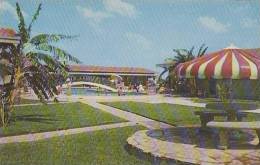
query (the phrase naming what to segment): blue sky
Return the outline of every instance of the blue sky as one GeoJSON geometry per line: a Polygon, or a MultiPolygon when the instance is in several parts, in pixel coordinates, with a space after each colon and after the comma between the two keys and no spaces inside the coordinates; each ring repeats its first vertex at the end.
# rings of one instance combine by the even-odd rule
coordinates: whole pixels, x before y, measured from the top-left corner
{"type": "MultiPolygon", "coordinates": [[[[34,25],[33,30],[33,34],[44,33],[60,33],[70,35],[79,35],[76,41],[65,41],[58,44],[86,64],[110,66],[131,66],[144,67],[158,71],[161,70],[154,65],[162,62],[166,58],[175,56],[172,49],[183,48],[190,48],[194,45],[197,48],[204,43],[209,47],[209,52],[217,50],[228,46],[232,43],[241,48],[253,48],[260,47],[260,0],[156,0],[42,0],[43,6],[38,20],[34,25]]],[[[17,27],[17,19],[15,11],[15,0],[0,0],[0,27],[17,27]]],[[[22,8],[27,22],[30,22],[31,17],[40,1],[38,0],[18,0],[22,8]]]]}

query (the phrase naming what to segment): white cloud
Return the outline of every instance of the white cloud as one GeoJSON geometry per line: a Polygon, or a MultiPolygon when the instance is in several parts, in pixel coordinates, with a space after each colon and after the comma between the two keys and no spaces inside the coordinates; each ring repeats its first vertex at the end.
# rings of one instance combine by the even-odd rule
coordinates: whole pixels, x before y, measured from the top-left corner
{"type": "Polygon", "coordinates": [[[142,35],[141,34],[129,32],[130,33],[126,33],[125,35],[128,40],[133,43],[135,43],[143,48],[147,49],[151,48],[151,44],[152,45],[150,41],[142,35]]]}
{"type": "Polygon", "coordinates": [[[204,27],[215,32],[220,33],[227,32],[229,27],[230,27],[230,24],[225,24],[218,21],[213,17],[203,16],[204,17],[199,17],[198,20],[199,23],[204,27]]]}
{"type": "Polygon", "coordinates": [[[103,0],[103,5],[104,9],[102,10],[93,10],[92,8],[88,7],[84,7],[78,6],[76,7],[79,13],[89,20],[88,21],[88,23],[93,26],[95,27],[100,23],[110,17],[114,17],[116,15],[120,15],[128,17],[134,17],[137,15],[137,11],[134,5],[130,4],[131,3],[124,2],[121,0],[103,0]]]}
{"type": "Polygon", "coordinates": [[[259,26],[259,21],[258,23],[257,19],[248,18],[244,18],[240,23],[241,23],[242,27],[246,28],[250,28],[259,26]]]}
{"type": "Polygon", "coordinates": [[[105,7],[106,10],[111,12],[119,14],[123,16],[127,16],[132,17],[136,16],[137,12],[137,11],[134,5],[130,4],[131,3],[124,2],[121,0],[104,0],[103,3],[105,7]]]}
{"type": "Polygon", "coordinates": [[[99,23],[105,19],[109,17],[111,17],[111,15],[109,13],[100,11],[95,11],[89,8],[85,8],[78,6],[77,5],[77,10],[86,18],[95,23],[99,23]]]}
{"type": "MultiPolygon", "coordinates": [[[[15,19],[18,19],[16,11],[16,7],[15,7],[8,2],[6,1],[0,0],[0,12],[7,12],[11,14],[15,19]]],[[[23,16],[26,17],[28,16],[26,12],[22,10],[23,16]]]]}

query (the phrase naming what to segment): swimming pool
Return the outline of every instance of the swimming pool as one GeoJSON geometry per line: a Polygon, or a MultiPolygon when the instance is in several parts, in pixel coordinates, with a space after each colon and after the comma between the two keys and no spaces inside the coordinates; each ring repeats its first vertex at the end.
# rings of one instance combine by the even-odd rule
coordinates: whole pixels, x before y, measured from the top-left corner
{"type": "MultiPolygon", "coordinates": [[[[69,88],[65,88],[62,90],[62,94],[69,95],[77,95],[94,96],[116,96],[119,94],[116,92],[114,92],[102,89],[95,88],[91,88],[85,87],[87,88],[79,87],[75,87],[68,89],[69,88]]],[[[126,93],[124,94],[126,95],[144,95],[144,93],[128,92],[126,93]]]]}

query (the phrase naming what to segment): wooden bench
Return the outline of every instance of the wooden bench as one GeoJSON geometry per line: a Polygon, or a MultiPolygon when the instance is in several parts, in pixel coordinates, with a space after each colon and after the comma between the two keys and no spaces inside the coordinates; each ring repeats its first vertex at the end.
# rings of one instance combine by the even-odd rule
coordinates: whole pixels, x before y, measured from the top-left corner
{"type": "MultiPolygon", "coordinates": [[[[201,126],[202,129],[206,129],[207,125],[208,122],[213,121],[215,116],[223,116],[223,117],[227,116],[227,112],[223,111],[195,111],[194,114],[198,116],[200,116],[201,126]]],[[[238,112],[237,115],[237,119],[238,121],[242,121],[243,117],[247,117],[247,114],[242,112],[238,112]]]]}
{"type": "Polygon", "coordinates": [[[258,146],[260,146],[260,121],[248,122],[218,122],[212,121],[208,123],[207,126],[211,128],[215,128],[219,129],[219,132],[220,142],[218,146],[219,149],[227,149],[228,147],[228,142],[230,130],[247,129],[255,130],[259,140],[258,146]]]}

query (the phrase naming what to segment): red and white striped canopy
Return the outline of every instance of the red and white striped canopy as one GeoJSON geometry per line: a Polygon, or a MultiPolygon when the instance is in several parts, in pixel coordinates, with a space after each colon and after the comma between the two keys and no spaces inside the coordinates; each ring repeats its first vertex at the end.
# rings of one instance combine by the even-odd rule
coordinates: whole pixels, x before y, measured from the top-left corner
{"type": "Polygon", "coordinates": [[[175,70],[179,78],[193,78],[195,77],[201,79],[207,79],[211,78],[216,79],[258,79],[260,76],[260,56],[254,52],[248,51],[242,49],[234,48],[225,48],[223,50],[205,55],[201,57],[195,59],[178,65],[175,70]]]}

